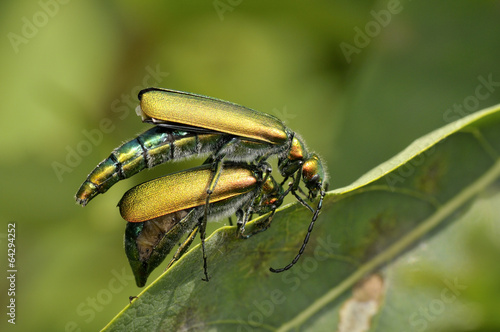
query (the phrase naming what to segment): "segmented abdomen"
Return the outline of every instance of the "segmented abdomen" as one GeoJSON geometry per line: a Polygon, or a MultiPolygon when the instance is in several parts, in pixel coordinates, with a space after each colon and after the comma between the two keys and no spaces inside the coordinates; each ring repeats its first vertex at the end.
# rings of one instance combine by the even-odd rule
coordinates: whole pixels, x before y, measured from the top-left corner
{"type": "Polygon", "coordinates": [[[108,158],[99,163],[89,175],[76,194],[76,199],[78,203],[84,206],[94,197],[100,193],[104,193],[111,187],[120,180],[128,178],[147,168],[151,168],[171,160],[178,160],[210,152],[223,137],[219,134],[199,134],[171,129],[157,126],[150,129],[115,149],[108,158]]]}

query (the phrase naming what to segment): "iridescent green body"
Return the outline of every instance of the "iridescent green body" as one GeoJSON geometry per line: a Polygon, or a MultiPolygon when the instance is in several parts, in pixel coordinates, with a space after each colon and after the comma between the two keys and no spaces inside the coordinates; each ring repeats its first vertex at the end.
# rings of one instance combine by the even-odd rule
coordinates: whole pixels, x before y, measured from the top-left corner
{"type": "Polygon", "coordinates": [[[103,160],[88,176],[86,180],[81,186],[76,195],[76,201],[84,206],[94,197],[99,193],[103,193],[120,180],[128,178],[145,169],[150,168],[169,161],[185,159],[193,156],[211,153],[213,149],[223,138],[217,134],[200,134],[192,132],[188,132],[160,127],[153,127],[129,141],[123,144],[114,150],[107,159],[103,160]]]}
{"type": "MultiPolygon", "coordinates": [[[[172,174],[140,184],[126,192],[118,204],[123,218],[128,221],[125,237],[125,249],[138,286],[142,287],[153,270],[160,265],[173,248],[179,243],[186,233],[190,233],[175,255],[169,266],[187,250],[199,228],[204,242],[204,222],[206,190],[210,183],[212,172],[210,165],[203,165],[199,167],[172,174]]],[[[274,211],[281,203],[283,191],[270,175],[266,175],[256,166],[243,164],[229,164],[224,167],[219,178],[216,189],[211,196],[207,219],[220,219],[236,213],[238,217],[238,224],[243,235],[245,224],[252,213],[262,214],[274,211]]]]}
{"type": "MultiPolygon", "coordinates": [[[[76,194],[76,201],[84,206],[99,193],[103,193],[120,180],[125,179],[143,170],[169,161],[185,159],[194,156],[210,155],[216,163],[221,160],[255,162],[259,165],[272,155],[277,155],[280,174],[286,178],[293,176],[300,178],[303,163],[311,159],[316,159],[317,169],[310,170],[318,176],[310,183],[306,178],[302,178],[309,191],[310,199],[316,197],[319,190],[326,180],[326,174],[318,156],[308,152],[303,141],[277,118],[236,104],[205,96],[165,89],[149,88],[139,92],[140,105],[137,110],[144,120],[158,125],[122,145],[116,149],[90,173],[76,194]]],[[[300,179],[295,179],[292,194],[298,189],[300,179]]]]}
{"type": "MultiPolygon", "coordinates": [[[[294,261],[282,269],[271,271],[279,272],[289,269],[297,260],[304,250],[322,204],[322,200],[325,194],[327,175],[318,155],[309,152],[301,138],[276,118],[230,102],[195,94],[165,89],[149,88],[139,92],[140,104],[135,111],[142,116],[144,122],[148,122],[158,126],[142,134],[113,151],[109,158],[100,163],[90,174],[77,192],[76,201],[84,206],[95,196],[108,190],[113,184],[146,168],[150,168],[170,160],[175,160],[208,154],[209,158],[206,163],[211,164],[208,187],[196,186],[207,193],[205,203],[196,208],[183,207],[192,197],[189,191],[184,191],[187,195],[180,200],[180,208],[173,213],[187,209],[204,209],[204,217],[208,218],[208,207],[219,204],[218,200],[212,201],[212,197],[223,197],[213,194],[219,185],[219,179],[228,162],[249,162],[259,166],[263,165],[270,156],[277,156],[279,170],[284,179],[279,188],[291,177],[293,181],[279,200],[291,191],[298,201],[314,213],[303,245],[294,261]],[[319,193],[321,198],[315,210],[299,195],[301,179],[308,190],[308,198],[312,201],[319,193]]],[[[160,211],[159,207],[148,207],[148,201],[131,205],[130,211],[135,213],[141,210],[148,211],[160,211]]],[[[144,190],[137,190],[136,196],[146,195],[150,191],[160,194],[161,184],[155,184],[144,190]]],[[[185,217],[174,217],[175,225],[182,225],[185,217]]],[[[230,211],[230,204],[221,202],[221,207],[230,211]]],[[[257,194],[254,202],[267,202],[257,194]]],[[[150,220],[163,216],[145,216],[150,220]]],[[[238,188],[246,188],[245,184],[238,188]]],[[[245,196],[239,194],[234,197],[245,196]]]]}

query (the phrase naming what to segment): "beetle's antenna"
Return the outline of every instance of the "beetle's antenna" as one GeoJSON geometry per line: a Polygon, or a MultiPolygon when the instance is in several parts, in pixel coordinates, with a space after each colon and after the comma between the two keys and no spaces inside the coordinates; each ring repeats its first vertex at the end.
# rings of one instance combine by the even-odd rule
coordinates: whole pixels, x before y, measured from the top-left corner
{"type": "Polygon", "coordinates": [[[325,191],[321,188],[321,195],[320,200],[312,218],[311,222],[309,226],[308,231],[305,237],[302,245],[298,253],[291,263],[284,267],[279,269],[270,268],[270,271],[276,273],[280,273],[290,269],[294,264],[296,264],[300,257],[303,253],[306,247],[309,240],[310,235],[312,231],[316,220],[322,207],[323,200],[325,195],[325,191]]]}

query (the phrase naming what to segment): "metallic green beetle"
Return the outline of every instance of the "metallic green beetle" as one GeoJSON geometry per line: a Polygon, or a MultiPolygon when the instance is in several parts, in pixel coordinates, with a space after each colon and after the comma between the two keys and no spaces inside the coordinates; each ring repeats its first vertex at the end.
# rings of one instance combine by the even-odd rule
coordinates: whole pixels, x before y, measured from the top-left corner
{"type": "Polygon", "coordinates": [[[208,280],[207,265],[204,244],[206,220],[219,219],[236,213],[238,220],[239,235],[245,238],[251,236],[244,234],[245,225],[252,213],[263,214],[273,212],[265,223],[267,229],[276,208],[282,203],[283,191],[270,175],[270,169],[244,164],[225,164],[219,178],[217,186],[212,194],[207,219],[205,214],[206,189],[209,185],[212,177],[211,165],[206,165],[172,174],[146,182],[134,187],[125,193],[118,205],[122,216],[128,222],[125,235],[125,249],[138,286],[144,286],[150,273],[159,266],[171,250],[179,243],[186,233],[190,233],[177,251],[168,266],[180,258],[190,245],[199,229],[202,242],[205,280],[208,280]]]}
{"type": "Polygon", "coordinates": [[[313,211],[296,193],[301,177],[309,191],[309,199],[316,197],[326,180],[326,175],[319,157],[313,153],[308,153],[303,141],[278,119],[270,115],[262,113],[228,102],[204,96],[171,90],[148,88],[139,93],[140,105],[136,112],[142,116],[144,121],[160,125],[143,133],[117,148],[91,172],[76,194],[76,201],[84,206],[95,196],[106,191],[117,182],[133,175],[144,169],[153,167],[168,161],[210,154],[216,169],[220,160],[256,162],[264,162],[269,156],[277,155],[279,160],[279,168],[285,183],[288,177],[294,177],[292,192],[299,201],[313,211]]]}
{"type": "MultiPolygon", "coordinates": [[[[196,155],[210,154],[214,172],[210,185],[207,190],[206,207],[215,188],[222,169],[223,161],[246,161],[261,165],[272,155],[278,156],[278,166],[281,174],[284,178],[282,185],[291,177],[293,181],[286,193],[291,193],[314,214],[309,230],[317,217],[322,201],[326,184],[326,175],[320,158],[316,154],[308,152],[302,140],[278,119],[270,115],[262,113],[225,101],[200,95],[166,89],[148,88],[139,93],[140,104],[136,111],[142,116],[144,121],[158,125],[119,147],[105,160],[100,163],[89,175],[78,191],[76,197],[78,203],[85,205],[95,196],[108,190],[113,184],[146,168],[150,168],[170,160],[177,160],[196,155]],[[312,201],[320,192],[321,198],[316,209],[311,208],[298,194],[301,177],[308,190],[308,198],[312,201]]],[[[281,272],[291,267],[290,265],[283,269],[270,269],[274,272],[281,272]]]]}

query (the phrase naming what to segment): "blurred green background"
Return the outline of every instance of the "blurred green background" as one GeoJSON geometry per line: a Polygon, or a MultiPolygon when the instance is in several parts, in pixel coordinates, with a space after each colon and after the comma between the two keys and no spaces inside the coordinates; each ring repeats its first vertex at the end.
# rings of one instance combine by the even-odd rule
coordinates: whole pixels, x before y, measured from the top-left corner
{"type": "MultiPolygon", "coordinates": [[[[117,146],[148,128],[134,113],[138,91],[151,85],[193,92],[232,101],[280,117],[326,160],[333,188],[346,185],[401,150],[416,138],[459,117],[500,102],[500,4],[492,1],[311,1],[307,2],[230,0],[167,2],[41,0],[37,1],[3,1],[0,7],[0,24],[3,40],[0,51],[1,103],[1,222],[0,237],[3,271],[7,258],[7,223],[16,222],[17,312],[17,330],[88,331],[100,329],[128,303],[128,297],[138,293],[123,250],[124,223],[115,207],[122,194],[133,185],[176,170],[199,164],[199,160],[162,166],[121,182],[82,209],[74,202],[74,194],[89,172],[117,146]]],[[[1,280],[2,317],[0,330],[10,327],[5,318],[8,285],[4,276],[1,280]]]]}

